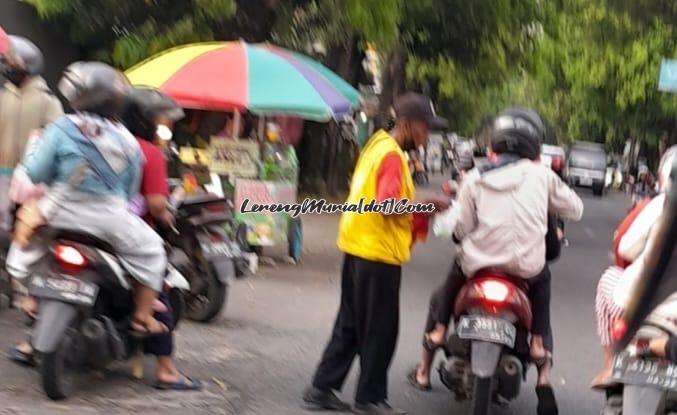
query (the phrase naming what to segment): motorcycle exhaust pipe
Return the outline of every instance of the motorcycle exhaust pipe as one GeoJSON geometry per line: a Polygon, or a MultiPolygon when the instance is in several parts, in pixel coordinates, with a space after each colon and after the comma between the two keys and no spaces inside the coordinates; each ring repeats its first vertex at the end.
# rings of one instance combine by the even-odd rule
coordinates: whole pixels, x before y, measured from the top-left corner
{"type": "Polygon", "coordinates": [[[87,354],[87,358],[90,365],[98,369],[103,369],[111,362],[111,356],[109,348],[108,334],[104,325],[101,321],[94,319],[89,319],[84,322],[81,330],[85,343],[87,354]]]}
{"type": "Polygon", "coordinates": [[[501,358],[498,366],[496,375],[497,379],[497,393],[503,398],[507,400],[512,400],[518,396],[520,392],[523,372],[523,364],[516,356],[506,355],[501,358]]]}

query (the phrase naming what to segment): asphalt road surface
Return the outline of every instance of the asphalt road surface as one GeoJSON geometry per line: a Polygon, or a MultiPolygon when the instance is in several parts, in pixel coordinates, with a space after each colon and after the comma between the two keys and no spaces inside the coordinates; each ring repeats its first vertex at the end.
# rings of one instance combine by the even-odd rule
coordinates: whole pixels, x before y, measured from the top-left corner
{"type": "MultiPolygon", "coordinates": [[[[0,359],[0,414],[104,413],[185,414],[296,415],[308,413],[300,408],[300,395],[309,380],[328,338],[338,305],[340,256],[334,245],[337,217],[327,216],[304,217],[305,248],[303,263],[295,266],[278,261],[276,266],[263,266],[259,274],[237,282],[230,293],[230,300],[223,318],[209,325],[184,323],[179,331],[177,356],[182,370],[206,382],[206,389],[200,393],[159,392],[152,390],[153,366],[149,358],[145,382],[128,380],[126,367],[117,368],[112,373],[84,378],[78,394],[65,402],[51,403],[41,394],[37,372],[14,366],[5,359],[0,359]]],[[[570,244],[552,270],[554,279],[552,313],[556,341],[554,381],[562,415],[598,414],[602,404],[602,396],[588,390],[588,385],[599,365],[599,352],[594,323],[594,290],[600,274],[609,263],[609,249],[614,228],[629,206],[629,200],[618,193],[595,199],[588,190],[580,190],[586,206],[583,222],[567,225],[566,231],[570,244]]],[[[407,410],[414,415],[469,413],[469,405],[456,403],[437,378],[433,378],[433,391],[428,393],[413,391],[404,376],[414,365],[420,352],[420,340],[430,292],[442,281],[453,258],[451,243],[432,238],[426,245],[416,248],[411,263],[405,267],[402,290],[401,328],[398,347],[390,373],[390,399],[392,404],[407,410]]],[[[495,415],[535,414],[534,369],[519,399],[506,408],[496,408],[495,415]]],[[[23,334],[19,314],[3,309],[0,313],[0,349],[5,350],[23,334]]],[[[352,402],[356,371],[355,367],[343,391],[343,396],[352,402]]]]}

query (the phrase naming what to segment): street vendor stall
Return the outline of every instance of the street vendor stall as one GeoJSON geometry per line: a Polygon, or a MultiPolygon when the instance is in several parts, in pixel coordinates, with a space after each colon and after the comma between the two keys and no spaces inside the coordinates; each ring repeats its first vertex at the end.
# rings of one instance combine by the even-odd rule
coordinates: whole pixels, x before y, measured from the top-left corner
{"type": "MultiPolygon", "coordinates": [[[[359,92],[326,67],[306,56],[268,44],[250,44],[243,42],[210,42],[177,47],[154,56],[128,70],[126,74],[133,85],[159,88],[186,109],[231,113],[224,125],[224,133],[211,136],[200,145],[191,144],[181,149],[182,156],[197,164],[207,165],[209,172],[222,176],[225,190],[232,197],[237,212],[246,198],[252,203],[294,203],[297,197],[298,165],[290,137],[296,119],[325,122],[350,116],[361,100],[359,92]],[[255,117],[255,124],[249,137],[243,137],[243,115],[246,111],[255,117]]],[[[255,248],[289,242],[289,255],[296,260],[300,259],[301,248],[300,220],[293,220],[287,213],[236,213],[238,219],[249,226],[248,242],[255,248]]]]}

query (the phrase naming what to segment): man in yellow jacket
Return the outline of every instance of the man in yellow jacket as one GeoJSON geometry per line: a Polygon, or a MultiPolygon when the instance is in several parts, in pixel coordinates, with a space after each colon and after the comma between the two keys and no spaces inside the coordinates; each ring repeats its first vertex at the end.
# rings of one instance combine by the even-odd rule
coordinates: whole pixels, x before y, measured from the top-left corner
{"type": "MultiPolygon", "coordinates": [[[[355,412],[360,414],[387,415],[405,413],[391,407],[387,400],[387,372],[395,349],[399,326],[399,295],[402,264],[408,262],[412,246],[420,234],[427,232],[427,214],[372,212],[343,212],[339,226],[338,247],[345,255],[342,271],[341,303],[331,339],[325,350],[310,387],[306,390],[303,399],[310,409],[346,411],[351,407],[333,393],[341,389],[355,357],[359,355],[361,372],[355,399],[355,412]]],[[[382,130],[376,132],[365,145],[356,166],[347,203],[358,205],[378,204],[391,199],[393,205],[405,200],[414,205],[415,190],[404,152],[426,144],[430,128],[442,128],[447,122],[436,115],[430,99],[419,94],[407,93],[396,100],[394,107],[397,119],[393,130],[389,132],[382,130]]],[[[435,198],[423,202],[439,211],[448,208],[448,200],[435,198]]]]}

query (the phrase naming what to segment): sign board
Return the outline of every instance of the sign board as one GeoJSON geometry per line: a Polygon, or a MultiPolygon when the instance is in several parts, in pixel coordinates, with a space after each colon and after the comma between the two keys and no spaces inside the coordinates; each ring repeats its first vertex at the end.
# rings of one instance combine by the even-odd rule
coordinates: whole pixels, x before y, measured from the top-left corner
{"type": "Polygon", "coordinates": [[[668,92],[677,92],[677,60],[671,59],[663,59],[661,65],[659,79],[658,90],[668,92]]]}
{"type": "Polygon", "coordinates": [[[232,140],[220,138],[212,138],[209,149],[209,170],[214,173],[225,175],[231,174],[237,177],[256,177],[258,173],[258,164],[260,148],[258,142],[251,140],[232,140]]]}
{"type": "Polygon", "coordinates": [[[235,193],[234,197],[236,213],[235,217],[239,222],[247,224],[249,230],[248,235],[248,243],[257,246],[271,246],[287,242],[289,214],[285,213],[257,212],[241,213],[241,208],[245,199],[249,199],[247,210],[252,208],[253,204],[262,204],[269,205],[273,203],[281,203],[290,204],[296,202],[296,185],[292,183],[241,179],[237,179],[235,183],[235,193]]]}

